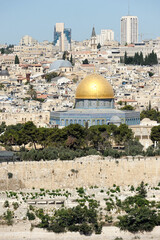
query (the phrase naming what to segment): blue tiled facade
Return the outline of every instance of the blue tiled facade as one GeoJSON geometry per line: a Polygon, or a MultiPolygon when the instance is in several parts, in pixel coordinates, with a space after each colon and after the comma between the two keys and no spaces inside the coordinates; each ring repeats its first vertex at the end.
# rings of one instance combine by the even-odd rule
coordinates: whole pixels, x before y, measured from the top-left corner
{"type": "Polygon", "coordinates": [[[50,116],[50,124],[53,126],[58,125],[56,126],[62,127],[77,123],[83,126],[87,126],[89,127],[93,125],[95,125],[112,124],[110,123],[117,124],[124,123],[128,125],[139,125],[140,123],[140,113],[135,111],[123,111],[114,109],[114,100],[112,99],[96,99],[98,100],[92,99],[76,99],[75,107],[76,108],[69,111],[66,111],[52,112],[50,116]],[[120,120],[116,121],[112,121],[112,119],[116,119],[115,118],[120,120]]]}
{"type": "Polygon", "coordinates": [[[75,108],[78,109],[113,109],[114,107],[114,99],[76,99],[75,108]]]}

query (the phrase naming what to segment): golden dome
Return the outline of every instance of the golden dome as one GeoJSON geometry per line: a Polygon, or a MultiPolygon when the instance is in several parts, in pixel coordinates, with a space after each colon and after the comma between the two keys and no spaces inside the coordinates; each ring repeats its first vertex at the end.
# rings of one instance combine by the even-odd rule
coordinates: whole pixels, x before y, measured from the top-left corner
{"type": "Polygon", "coordinates": [[[75,98],[78,99],[112,99],[114,98],[114,94],[113,89],[109,82],[106,79],[100,75],[96,74],[93,74],[89,75],[82,80],[78,86],[76,91],[76,95],[75,98]]]}

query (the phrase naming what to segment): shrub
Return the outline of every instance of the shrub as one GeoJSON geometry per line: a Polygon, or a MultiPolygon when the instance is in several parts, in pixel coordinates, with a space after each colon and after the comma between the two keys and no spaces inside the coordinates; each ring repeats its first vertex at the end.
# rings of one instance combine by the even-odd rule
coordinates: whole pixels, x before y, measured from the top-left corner
{"type": "Polygon", "coordinates": [[[78,231],[82,234],[88,235],[92,233],[94,229],[97,234],[101,232],[102,226],[102,224],[98,222],[98,214],[96,209],[94,208],[98,208],[94,200],[93,201],[91,205],[89,203],[89,209],[87,206],[83,205],[83,206],[79,205],[75,207],[66,209],[67,208],[62,208],[54,212],[54,216],[50,217],[49,215],[44,215],[42,210],[37,212],[36,214],[40,216],[41,222],[38,226],[39,227],[43,228],[47,228],[47,230],[56,232],[57,233],[64,232],[68,230],[71,231],[78,231]]]}
{"type": "Polygon", "coordinates": [[[96,149],[92,148],[90,148],[90,149],[86,151],[86,156],[91,155],[99,155],[98,151],[96,149]]]}
{"type": "Polygon", "coordinates": [[[106,215],[105,218],[105,219],[108,223],[112,223],[113,219],[112,216],[110,216],[106,215]]]}
{"type": "Polygon", "coordinates": [[[17,210],[19,206],[18,202],[13,202],[12,204],[14,208],[14,210],[17,210]]]}
{"type": "Polygon", "coordinates": [[[27,216],[29,220],[34,220],[35,218],[35,216],[33,212],[31,212],[27,211],[27,216]]]}
{"type": "Polygon", "coordinates": [[[6,208],[9,207],[9,203],[7,199],[4,203],[4,207],[6,208]]]}
{"type": "Polygon", "coordinates": [[[147,192],[145,188],[144,182],[142,181],[139,187],[138,194],[140,196],[144,198],[147,196],[147,192]]]}
{"type": "Polygon", "coordinates": [[[76,156],[74,151],[72,150],[67,149],[59,152],[59,156],[60,160],[73,160],[76,156]]]}
{"type": "Polygon", "coordinates": [[[13,174],[10,172],[8,172],[8,177],[9,179],[13,177],[13,174]]]}
{"type": "Polygon", "coordinates": [[[4,213],[4,219],[6,220],[7,224],[8,225],[12,225],[13,223],[13,221],[14,213],[8,209],[6,213],[4,213]]]}
{"type": "Polygon", "coordinates": [[[73,225],[68,226],[68,230],[72,232],[78,232],[79,230],[79,225],[77,225],[73,224],[73,225]]]}
{"type": "Polygon", "coordinates": [[[86,235],[91,235],[92,233],[92,229],[90,225],[86,223],[82,223],[79,228],[80,233],[86,235]]]}
{"type": "Polygon", "coordinates": [[[77,192],[80,194],[85,194],[85,189],[84,191],[83,187],[81,187],[77,189],[77,192]]]}
{"type": "Polygon", "coordinates": [[[134,191],[135,190],[133,185],[131,185],[130,191],[134,191]]]}
{"type": "Polygon", "coordinates": [[[50,225],[49,226],[47,229],[48,231],[52,231],[56,233],[61,233],[65,232],[65,227],[61,225],[59,224],[61,223],[55,222],[54,222],[50,225]]]}
{"type": "Polygon", "coordinates": [[[117,150],[111,149],[108,149],[104,150],[104,151],[103,155],[106,156],[110,156],[114,158],[119,158],[123,155],[122,152],[121,152],[117,150]]]}
{"type": "Polygon", "coordinates": [[[154,210],[152,210],[148,207],[146,206],[138,208],[136,207],[135,207],[129,210],[128,214],[123,216],[118,216],[119,221],[118,226],[122,230],[127,230],[133,233],[140,231],[142,232],[145,231],[152,231],[153,229],[157,224],[158,217],[157,216],[154,210]]]}
{"type": "Polygon", "coordinates": [[[95,233],[96,234],[101,234],[102,230],[102,224],[100,223],[95,223],[94,227],[95,233]]]}
{"type": "Polygon", "coordinates": [[[143,145],[137,140],[130,140],[126,142],[125,145],[125,151],[126,155],[134,156],[138,155],[142,155],[143,153],[143,145]]]}
{"type": "Polygon", "coordinates": [[[29,205],[29,210],[34,211],[34,207],[31,205],[29,205]]]}
{"type": "Polygon", "coordinates": [[[149,146],[146,150],[145,155],[148,156],[155,156],[155,155],[154,147],[153,146],[149,146]]]}

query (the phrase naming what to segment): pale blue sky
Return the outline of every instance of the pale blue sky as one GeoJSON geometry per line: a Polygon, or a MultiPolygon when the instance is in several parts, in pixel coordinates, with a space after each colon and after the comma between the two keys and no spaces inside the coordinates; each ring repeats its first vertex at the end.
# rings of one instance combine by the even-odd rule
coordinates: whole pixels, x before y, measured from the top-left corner
{"type": "MultiPolygon", "coordinates": [[[[95,26],[96,33],[99,34],[101,29],[112,29],[115,33],[115,40],[120,40],[120,18],[128,14],[128,0],[56,0],[0,0],[0,44],[8,43],[6,44],[18,44],[19,40],[25,35],[29,35],[40,41],[46,40],[53,41],[53,29],[56,22],[64,22],[66,28],[72,28],[72,39],[81,41],[82,40],[90,38],[92,27],[95,26]]],[[[145,39],[160,37],[160,0],[130,0],[130,15],[138,16],[139,22],[139,33],[143,33],[145,39]]]]}

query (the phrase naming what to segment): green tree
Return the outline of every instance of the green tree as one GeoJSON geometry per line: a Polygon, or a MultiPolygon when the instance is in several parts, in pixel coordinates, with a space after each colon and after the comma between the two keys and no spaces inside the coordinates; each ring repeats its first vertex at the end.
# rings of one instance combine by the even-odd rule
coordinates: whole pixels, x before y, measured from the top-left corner
{"type": "Polygon", "coordinates": [[[88,235],[95,231],[95,233],[100,234],[102,229],[102,223],[98,220],[98,216],[97,205],[94,201],[93,199],[90,199],[89,207],[82,205],[84,206],[77,205],[76,207],[70,208],[67,209],[63,208],[60,209],[55,211],[54,216],[51,217],[47,215],[40,216],[41,222],[38,226],[40,227],[47,228],[47,230],[52,231],[58,233],[68,231],[66,230],[73,231],[78,231],[82,234],[88,235]]]}
{"type": "Polygon", "coordinates": [[[0,49],[2,55],[3,54],[5,53],[5,49],[3,48],[0,49]]]}
{"type": "Polygon", "coordinates": [[[113,125],[94,125],[96,126],[91,126],[88,130],[87,136],[86,140],[88,140],[88,145],[91,146],[97,150],[102,152],[102,154],[104,150],[111,147],[110,139],[114,137],[114,133],[116,132],[117,126],[113,125]]]}
{"type": "Polygon", "coordinates": [[[67,59],[69,54],[68,51],[64,51],[62,58],[64,60],[66,60],[67,59]]]}
{"type": "Polygon", "coordinates": [[[51,72],[53,73],[49,73],[45,75],[45,78],[47,82],[51,82],[51,79],[56,77],[60,75],[59,74],[55,72],[51,72]]]}
{"type": "Polygon", "coordinates": [[[144,182],[142,181],[138,189],[138,196],[143,197],[141,198],[146,198],[147,195],[147,191],[145,187],[144,182]]]}
{"type": "Polygon", "coordinates": [[[151,132],[150,137],[153,142],[157,141],[155,142],[160,142],[160,125],[156,126],[154,126],[151,130],[151,132]]]}
{"type": "Polygon", "coordinates": [[[48,146],[49,144],[50,146],[49,138],[52,133],[53,133],[53,129],[51,128],[44,128],[42,127],[38,129],[38,136],[37,134],[38,143],[41,144],[42,147],[44,148],[48,146]]]}
{"type": "Polygon", "coordinates": [[[4,213],[4,218],[6,221],[8,225],[12,225],[13,223],[13,221],[14,213],[8,209],[6,213],[4,213]]]}
{"type": "Polygon", "coordinates": [[[141,120],[145,118],[148,118],[155,121],[160,122],[160,112],[154,109],[146,109],[148,110],[143,110],[140,114],[140,118],[141,120]]]}
{"type": "Polygon", "coordinates": [[[78,124],[70,124],[70,125],[66,127],[63,129],[62,130],[63,137],[65,141],[65,145],[70,148],[73,149],[79,148],[83,146],[84,145],[84,141],[86,133],[86,129],[80,125],[78,124]]]}
{"type": "Polygon", "coordinates": [[[71,53],[70,60],[70,61],[73,66],[73,58],[71,53]]]}
{"type": "Polygon", "coordinates": [[[17,131],[13,130],[14,129],[10,129],[6,131],[5,132],[4,134],[0,136],[0,140],[3,144],[9,146],[18,144],[17,143],[18,139],[18,135],[17,131]]]}
{"type": "Polygon", "coordinates": [[[150,111],[152,109],[151,105],[151,101],[149,99],[149,103],[148,110],[150,111]]]}
{"type": "Polygon", "coordinates": [[[98,42],[97,49],[100,49],[101,48],[101,44],[99,43],[98,42]]]}
{"type": "Polygon", "coordinates": [[[140,51],[139,64],[141,65],[145,64],[144,63],[143,53],[141,52],[140,51]]]}
{"type": "Polygon", "coordinates": [[[151,66],[155,64],[158,64],[158,61],[157,54],[152,51],[153,52],[145,56],[145,57],[144,59],[143,54],[141,51],[139,55],[138,51],[137,53],[135,53],[134,57],[127,57],[127,53],[125,51],[124,58],[124,63],[127,64],[142,65],[149,65],[151,66]]]}
{"type": "Polygon", "coordinates": [[[89,64],[89,63],[88,59],[86,59],[81,62],[84,64],[89,64]]]}
{"type": "Polygon", "coordinates": [[[20,63],[19,60],[18,56],[16,54],[15,59],[15,64],[19,64],[20,63]]]}
{"type": "Polygon", "coordinates": [[[4,207],[7,208],[10,206],[8,201],[7,199],[4,203],[4,207]]]}
{"type": "Polygon", "coordinates": [[[138,155],[142,155],[143,153],[143,145],[137,140],[128,140],[130,141],[126,141],[125,144],[125,151],[126,155],[134,156],[138,155]]]}
{"type": "Polygon", "coordinates": [[[1,82],[0,84],[0,89],[1,91],[4,87],[4,86],[1,82]]]}
{"type": "Polygon", "coordinates": [[[123,107],[119,109],[123,110],[127,110],[131,111],[134,110],[134,107],[130,105],[126,105],[123,107]]]}
{"type": "Polygon", "coordinates": [[[12,203],[14,210],[17,210],[19,206],[19,203],[18,202],[14,202],[12,203]]]}
{"type": "Polygon", "coordinates": [[[131,129],[125,124],[121,124],[116,130],[115,129],[114,136],[116,143],[123,145],[128,141],[133,139],[133,133],[131,129]]]}
{"type": "Polygon", "coordinates": [[[38,130],[37,128],[32,121],[29,121],[25,123],[23,127],[20,131],[19,133],[20,133],[22,137],[24,142],[26,143],[24,144],[29,143],[30,143],[30,142],[34,144],[35,150],[36,148],[36,144],[38,141],[38,130]]]}
{"type": "Polygon", "coordinates": [[[2,122],[0,125],[0,134],[4,132],[6,128],[6,126],[5,122],[2,122]]]}
{"type": "Polygon", "coordinates": [[[35,214],[32,212],[27,211],[26,217],[27,215],[28,219],[29,220],[35,220],[35,214]]]}
{"type": "Polygon", "coordinates": [[[155,74],[153,72],[149,71],[148,70],[149,77],[151,77],[155,74]]]}
{"type": "Polygon", "coordinates": [[[125,50],[124,59],[124,63],[127,64],[127,52],[125,50]]]}
{"type": "Polygon", "coordinates": [[[122,101],[118,101],[117,104],[119,104],[121,107],[123,103],[122,101]]]}
{"type": "Polygon", "coordinates": [[[145,206],[139,208],[138,209],[136,205],[134,208],[132,208],[129,210],[127,215],[121,216],[118,217],[119,221],[118,226],[119,226],[121,230],[127,230],[133,233],[147,231],[152,231],[153,229],[157,224],[157,222],[158,218],[156,213],[155,210],[150,209],[149,207],[145,206]]]}
{"type": "Polygon", "coordinates": [[[29,86],[29,90],[28,90],[27,94],[30,95],[31,98],[33,99],[37,97],[37,94],[33,87],[34,86],[30,84],[29,86]]]}

